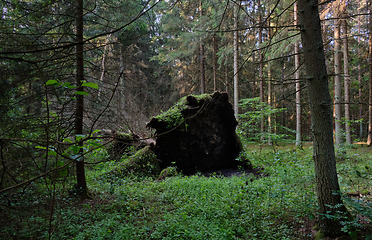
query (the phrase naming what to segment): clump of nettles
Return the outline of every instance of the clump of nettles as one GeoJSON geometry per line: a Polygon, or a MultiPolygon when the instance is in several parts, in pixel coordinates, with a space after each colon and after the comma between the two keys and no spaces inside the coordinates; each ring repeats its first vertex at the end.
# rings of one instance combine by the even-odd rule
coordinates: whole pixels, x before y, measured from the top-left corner
{"type": "MultiPolygon", "coordinates": [[[[185,120],[183,114],[182,115],[183,110],[187,109],[187,103],[188,105],[187,97],[183,97],[172,107],[168,110],[167,111],[160,114],[153,118],[154,119],[160,122],[164,122],[166,123],[166,127],[169,129],[175,128],[182,124],[185,120]]],[[[204,94],[200,95],[189,95],[196,99],[198,104],[202,100],[211,100],[212,98],[212,94],[204,94]]]]}

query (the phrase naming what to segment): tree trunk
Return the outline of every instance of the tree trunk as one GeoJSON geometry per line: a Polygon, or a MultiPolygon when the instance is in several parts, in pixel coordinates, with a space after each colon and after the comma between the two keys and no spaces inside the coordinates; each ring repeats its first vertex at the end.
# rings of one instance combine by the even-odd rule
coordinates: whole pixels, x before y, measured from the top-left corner
{"type": "Polygon", "coordinates": [[[341,226],[338,220],[334,220],[330,218],[326,218],[323,214],[335,214],[339,211],[346,214],[347,210],[343,204],[339,193],[340,189],[339,187],[336,166],[333,136],[332,112],[331,107],[332,103],[328,87],[328,77],[326,67],[318,8],[318,0],[298,0],[298,17],[300,25],[304,56],[307,75],[307,84],[312,123],[313,141],[313,155],[315,166],[317,194],[320,215],[318,221],[321,232],[327,237],[332,237],[342,235],[341,226]]]}
{"type": "MultiPolygon", "coordinates": [[[[78,0],[76,8],[77,12],[76,17],[76,39],[77,43],[76,48],[76,69],[77,73],[76,78],[77,91],[84,91],[82,84],[84,77],[84,59],[83,52],[84,54],[83,38],[83,0],[78,0]]],[[[81,197],[85,197],[87,193],[87,188],[85,175],[84,160],[83,155],[76,160],[76,171],[77,181],[76,188],[77,192],[81,197]]],[[[77,95],[76,105],[75,126],[75,132],[76,136],[83,134],[83,121],[84,103],[84,99],[83,95],[77,95]]],[[[82,154],[82,150],[83,142],[79,142],[78,145],[81,147],[80,154],[82,154]]]]}
{"type": "MultiPolygon", "coordinates": [[[[272,89],[271,74],[272,76],[271,69],[271,63],[269,62],[267,63],[268,79],[268,86],[267,84],[268,89],[267,92],[268,90],[267,96],[268,94],[268,104],[270,108],[270,111],[271,111],[272,107],[272,89]]],[[[269,111],[268,118],[268,130],[267,128],[268,136],[268,145],[272,145],[272,140],[271,136],[272,132],[272,119],[271,112],[270,113],[269,111]]],[[[270,41],[271,35],[271,30],[269,27],[268,34],[268,41],[270,41]]],[[[270,19],[268,22],[270,27],[270,19]]]]}
{"type": "Polygon", "coordinates": [[[120,77],[118,89],[119,97],[118,105],[118,109],[120,116],[119,121],[120,119],[121,123],[123,122],[124,118],[123,118],[125,110],[125,98],[124,93],[125,85],[124,87],[125,81],[125,73],[124,75],[125,68],[124,51],[125,47],[122,45],[120,45],[119,62],[120,60],[120,73],[119,71],[120,77]]]}
{"type": "MultiPolygon", "coordinates": [[[[361,75],[361,68],[360,61],[358,61],[358,82],[359,90],[358,94],[359,104],[359,122],[360,120],[359,127],[359,138],[362,139],[363,137],[363,124],[362,117],[363,111],[362,98],[362,94],[361,75]]],[[[357,41],[359,44],[360,40],[361,31],[360,28],[360,15],[358,18],[358,36],[357,41]]],[[[358,15],[360,14],[359,5],[358,6],[358,15]]]]}
{"type": "MultiPolygon", "coordinates": [[[[104,84],[104,77],[106,70],[105,65],[106,67],[105,61],[106,63],[106,57],[107,49],[109,38],[112,35],[107,35],[105,40],[105,44],[103,52],[102,60],[101,65],[101,70],[100,79],[99,81],[103,87],[104,84]]],[[[99,88],[98,91],[98,98],[100,98],[101,94],[101,92],[103,88],[99,88]]]]}
{"type": "Polygon", "coordinates": [[[238,38],[238,9],[239,9],[237,4],[235,4],[234,7],[234,38],[233,42],[234,48],[234,113],[236,120],[238,117],[238,113],[239,113],[238,109],[239,99],[239,75],[238,70],[239,72],[238,52],[239,48],[238,43],[239,39],[238,38]]]}
{"type": "Polygon", "coordinates": [[[350,89],[349,91],[350,85],[349,65],[348,54],[348,40],[346,16],[345,18],[344,16],[342,24],[343,28],[343,48],[344,68],[344,91],[345,111],[345,132],[346,144],[352,144],[351,136],[350,121],[350,95],[349,97],[350,89]]]}
{"type": "MultiPolygon", "coordinates": [[[[201,80],[200,87],[200,93],[203,94],[205,93],[205,62],[204,49],[203,40],[201,36],[200,39],[200,82],[201,80]]],[[[202,1],[200,1],[200,19],[201,19],[203,15],[202,6],[202,1]]]]}
{"type": "Polygon", "coordinates": [[[214,92],[217,91],[217,55],[217,47],[216,38],[216,34],[214,34],[212,39],[213,43],[213,74],[213,90],[214,92]]]}
{"type": "MultiPolygon", "coordinates": [[[[295,75],[296,83],[295,87],[296,93],[296,146],[300,146],[302,145],[301,126],[301,94],[300,89],[301,91],[300,77],[300,73],[299,69],[300,65],[299,46],[299,41],[295,41],[294,51],[295,57],[295,75]]],[[[297,2],[296,2],[294,6],[294,20],[296,26],[298,24],[297,15],[297,7],[298,9],[297,2]]]]}
{"type": "Polygon", "coordinates": [[[340,148],[341,146],[342,141],[341,126],[342,108],[341,101],[342,87],[341,82],[341,58],[340,54],[341,50],[340,43],[340,20],[335,18],[334,23],[334,43],[335,41],[334,48],[334,75],[335,73],[334,80],[334,89],[335,93],[334,94],[335,116],[335,138],[336,148],[340,148]]]}
{"type": "MultiPolygon", "coordinates": [[[[264,97],[263,84],[264,86],[263,77],[263,60],[262,45],[262,25],[261,20],[262,22],[261,7],[261,2],[260,0],[258,1],[259,15],[258,19],[259,23],[259,49],[260,47],[259,54],[259,71],[260,89],[260,98],[261,102],[264,102],[264,97]]],[[[261,140],[265,139],[264,138],[264,119],[265,118],[261,117],[261,140]]]]}
{"type": "Polygon", "coordinates": [[[369,93],[369,105],[368,120],[369,118],[368,125],[368,135],[367,142],[368,146],[372,146],[372,13],[371,15],[372,7],[372,0],[370,0],[369,3],[370,10],[369,21],[369,33],[370,31],[369,38],[369,70],[370,74],[369,93]]]}

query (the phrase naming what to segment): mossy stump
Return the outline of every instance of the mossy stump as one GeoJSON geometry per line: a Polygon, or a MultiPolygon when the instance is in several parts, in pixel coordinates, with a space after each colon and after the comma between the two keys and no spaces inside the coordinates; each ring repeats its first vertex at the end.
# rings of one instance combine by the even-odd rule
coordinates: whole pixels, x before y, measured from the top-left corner
{"type": "Polygon", "coordinates": [[[206,94],[195,96],[191,95],[183,98],[170,109],[166,112],[159,115],[151,119],[147,126],[156,130],[156,144],[152,147],[160,162],[161,168],[165,168],[174,165],[179,170],[188,175],[198,172],[202,172],[215,171],[228,168],[236,168],[239,162],[236,159],[242,147],[240,142],[235,132],[237,122],[234,116],[232,105],[228,102],[228,94],[216,92],[213,94],[206,94]]]}

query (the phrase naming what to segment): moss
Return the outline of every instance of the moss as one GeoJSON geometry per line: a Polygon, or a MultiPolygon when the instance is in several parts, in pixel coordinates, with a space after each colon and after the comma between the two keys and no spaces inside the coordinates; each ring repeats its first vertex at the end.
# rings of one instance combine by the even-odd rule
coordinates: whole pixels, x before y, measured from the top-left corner
{"type": "MultiPolygon", "coordinates": [[[[183,123],[185,119],[182,113],[183,110],[187,109],[187,103],[188,105],[187,97],[187,96],[182,98],[174,105],[168,110],[152,118],[159,122],[163,122],[165,123],[167,128],[170,129],[175,128],[183,123]]],[[[189,95],[196,99],[199,105],[200,101],[211,100],[213,95],[214,94],[202,94],[200,95],[189,95]]]]}
{"type": "Polygon", "coordinates": [[[112,177],[124,177],[133,175],[154,177],[158,175],[160,171],[157,157],[153,151],[152,151],[149,146],[146,147],[139,150],[134,154],[130,156],[125,158],[120,164],[109,172],[108,175],[112,177]]]}

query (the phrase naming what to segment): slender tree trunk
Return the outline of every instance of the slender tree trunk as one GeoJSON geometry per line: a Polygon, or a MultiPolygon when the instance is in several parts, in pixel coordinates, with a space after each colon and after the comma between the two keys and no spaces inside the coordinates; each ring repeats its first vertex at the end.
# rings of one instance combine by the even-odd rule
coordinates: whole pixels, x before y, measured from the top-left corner
{"type": "Polygon", "coordinates": [[[213,44],[213,75],[213,90],[214,92],[217,91],[217,55],[217,47],[216,38],[216,34],[214,34],[212,38],[213,44]]]}
{"type": "MultiPolygon", "coordinates": [[[[76,39],[77,43],[76,48],[76,69],[77,73],[76,78],[77,91],[84,91],[82,84],[84,77],[84,59],[83,52],[84,54],[83,35],[83,0],[77,0],[76,3],[77,4],[76,8],[77,12],[76,17],[76,39]]],[[[76,189],[78,190],[78,194],[82,197],[85,197],[87,193],[87,188],[85,175],[84,160],[83,155],[76,160],[76,168],[77,182],[76,189]]],[[[76,105],[75,126],[75,133],[77,136],[83,134],[83,121],[84,103],[84,99],[83,95],[77,95],[76,105]]],[[[83,142],[78,142],[81,149],[80,153],[82,154],[82,150],[83,142]]]]}
{"type": "MultiPolygon", "coordinates": [[[[270,108],[270,110],[273,108],[272,103],[272,92],[271,75],[271,64],[269,63],[267,64],[268,78],[268,104],[270,108]]],[[[268,130],[267,128],[268,134],[268,145],[272,145],[272,140],[271,136],[272,132],[272,120],[271,111],[268,115],[268,130]]]]}
{"type": "MultiPolygon", "coordinates": [[[[359,121],[360,119],[359,128],[359,138],[362,139],[363,137],[363,128],[362,115],[363,111],[362,98],[362,94],[361,75],[361,68],[360,61],[358,61],[358,80],[359,90],[358,94],[359,104],[359,121]]],[[[360,40],[360,33],[361,35],[360,26],[360,15],[358,18],[358,36],[357,41],[359,44],[360,40]]],[[[358,15],[360,14],[359,5],[358,6],[358,15]]]]}
{"type": "MultiPolygon", "coordinates": [[[[267,63],[268,81],[268,86],[267,84],[268,90],[268,104],[270,108],[270,111],[268,115],[268,130],[267,128],[268,134],[268,145],[272,145],[272,140],[271,136],[272,132],[272,118],[271,114],[272,104],[272,92],[271,71],[271,63],[269,62],[267,63]]],[[[271,35],[272,34],[270,29],[269,27],[268,34],[268,41],[270,41],[271,35]]],[[[268,22],[270,27],[270,19],[268,22]]]]}
{"type": "MultiPolygon", "coordinates": [[[[125,98],[124,93],[125,85],[124,87],[125,81],[125,76],[124,72],[125,70],[124,46],[120,45],[120,52],[119,56],[120,64],[120,73],[119,71],[120,77],[118,90],[119,94],[119,99],[118,108],[120,115],[120,116],[124,115],[125,109],[125,98]]],[[[120,120],[121,122],[125,119],[121,118],[120,120]]]]}
{"type": "Polygon", "coordinates": [[[340,189],[339,187],[336,166],[333,136],[332,112],[331,107],[332,103],[329,91],[328,78],[326,67],[318,8],[318,0],[298,0],[298,17],[300,25],[305,64],[307,75],[307,85],[311,115],[313,138],[313,155],[315,167],[317,191],[317,196],[320,215],[318,221],[321,232],[327,237],[333,237],[342,235],[341,226],[338,220],[327,218],[323,214],[334,214],[338,211],[346,214],[347,210],[343,204],[339,193],[340,189]]]}
{"type": "Polygon", "coordinates": [[[238,113],[239,113],[238,109],[239,99],[239,71],[238,52],[239,48],[238,43],[239,39],[238,38],[238,11],[239,7],[236,3],[234,6],[234,38],[233,42],[234,48],[234,112],[235,118],[238,118],[238,113]]]}
{"type": "Polygon", "coordinates": [[[335,18],[334,23],[334,28],[335,26],[334,35],[334,74],[335,74],[334,79],[334,88],[335,94],[334,94],[335,116],[335,138],[336,148],[340,148],[341,146],[342,141],[341,126],[342,108],[341,101],[342,92],[341,77],[341,59],[340,52],[341,54],[340,39],[340,20],[335,18]]]}
{"type": "Polygon", "coordinates": [[[345,111],[345,131],[346,143],[348,144],[352,144],[351,136],[350,115],[350,104],[349,106],[350,99],[350,95],[349,97],[350,89],[349,91],[350,85],[349,65],[348,54],[348,36],[347,31],[348,33],[347,27],[346,16],[343,20],[342,24],[343,28],[343,48],[344,68],[344,91],[345,111]]]}
{"type": "MultiPolygon", "coordinates": [[[[109,39],[111,35],[112,34],[108,35],[107,35],[105,40],[105,44],[104,48],[103,53],[101,64],[101,73],[99,82],[100,82],[103,87],[104,84],[104,77],[106,70],[105,65],[106,67],[105,61],[106,63],[106,56],[108,44],[109,39]]],[[[99,88],[98,91],[98,98],[100,98],[101,94],[102,88],[99,88]]]]}
{"type": "MultiPolygon", "coordinates": [[[[260,98],[261,102],[264,102],[264,92],[263,88],[264,83],[263,78],[263,60],[262,45],[262,25],[261,20],[262,22],[261,7],[261,2],[260,0],[258,1],[259,15],[258,19],[259,23],[259,48],[260,46],[259,55],[259,71],[260,89],[260,98]]],[[[264,119],[262,115],[261,120],[261,140],[265,139],[264,138],[264,119]]]]}
{"type": "MultiPolygon", "coordinates": [[[[205,62],[204,49],[203,40],[201,36],[200,39],[200,79],[201,83],[200,88],[200,93],[203,94],[205,93],[205,62]]],[[[202,5],[202,1],[200,1],[200,19],[202,19],[203,15],[202,5]]]]}
{"type": "Polygon", "coordinates": [[[372,146],[372,13],[371,15],[372,9],[372,0],[370,0],[369,3],[369,8],[370,13],[369,18],[369,33],[370,31],[369,38],[369,70],[370,74],[369,93],[369,101],[368,124],[368,135],[367,142],[368,146],[372,146]]]}
{"type": "MultiPolygon", "coordinates": [[[[295,87],[296,93],[296,146],[300,146],[302,145],[301,126],[301,94],[300,89],[301,91],[300,76],[300,72],[299,68],[300,66],[299,45],[299,41],[295,41],[294,51],[295,57],[295,75],[296,83],[295,87]]],[[[296,2],[294,6],[294,19],[295,25],[298,25],[297,14],[297,7],[298,9],[297,2],[296,2]]]]}

